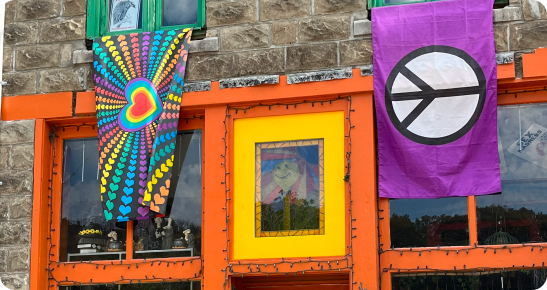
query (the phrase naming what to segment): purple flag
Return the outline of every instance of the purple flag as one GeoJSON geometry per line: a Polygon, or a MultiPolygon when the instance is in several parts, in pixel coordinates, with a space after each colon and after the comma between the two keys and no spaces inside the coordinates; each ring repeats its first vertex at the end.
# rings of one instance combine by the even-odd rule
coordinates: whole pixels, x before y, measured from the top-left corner
{"type": "Polygon", "coordinates": [[[494,0],[448,0],[444,1],[392,6],[373,9],[372,18],[374,57],[374,89],[377,118],[379,161],[379,196],[390,198],[433,198],[490,194],[501,192],[497,138],[497,78],[492,18],[494,0]]]}

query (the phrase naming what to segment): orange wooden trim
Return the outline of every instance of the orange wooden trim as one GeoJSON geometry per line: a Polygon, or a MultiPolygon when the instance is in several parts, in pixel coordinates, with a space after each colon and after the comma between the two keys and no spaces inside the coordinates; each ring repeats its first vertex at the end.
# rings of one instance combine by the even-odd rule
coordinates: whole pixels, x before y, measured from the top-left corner
{"type": "Polygon", "coordinates": [[[64,117],[72,117],[72,92],[62,92],[60,93],[16,96],[10,97],[4,97],[1,99],[2,103],[1,110],[1,120],[3,121],[29,119],[42,119],[64,117]]]}
{"type": "Polygon", "coordinates": [[[540,48],[535,50],[535,53],[527,54],[522,54],[523,68],[523,78],[536,77],[542,77],[547,76],[547,68],[544,63],[547,63],[547,48],[540,48]]]}
{"type": "Polygon", "coordinates": [[[80,92],[76,93],[75,115],[91,115],[89,114],[95,115],[96,113],[96,108],[95,91],[90,91],[86,92],[80,92]]]}
{"type": "MultiPolygon", "coordinates": [[[[126,233],[126,259],[122,261],[120,266],[120,261],[96,261],[89,263],[71,262],[52,264],[54,278],[60,281],[68,277],[70,281],[75,281],[86,284],[93,283],[105,283],[120,280],[122,275],[125,278],[144,279],[147,275],[150,279],[146,282],[161,282],[161,280],[152,278],[153,276],[174,282],[200,279],[202,266],[201,259],[186,257],[164,258],[147,259],[145,264],[143,259],[132,259],[132,252],[133,230],[132,223],[129,222],[126,233]],[[112,262],[118,267],[114,270],[110,269],[107,271],[103,270],[103,265],[111,265],[112,262]],[[137,268],[133,263],[141,263],[137,268]],[[153,267],[151,262],[155,262],[153,267]],[[161,261],[161,265],[157,262],[161,261]]],[[[56,163],[62,165],[63,140],[79,138],[97,137],[97,127],[83,126],[79,128],[74,127],[60,128],[56,133],[56,163]]],[[[59,165],[55,169],[58,174],[54,175],[53,197],[54,203],[53,226],[56,230],[52,238],[53,244],[60,245],[60,202],[62,194],[60,184],[61,169],[59,165]]],[[[183,130],[204,129],[204,119],[195,118],[186,120],[181,118],[178,129],[183,130]]],[[[86,123],[92,125],[96,125],[96,118],[73,118],[69,121],[65,119],[63,125],[69,125],[86,123]]],[[[59,257],[59,247],[54,247],[52,261],[57,261],[59,257]]],[[[48,236],[47,227],[33,227],[33,229],[46,228],[46,233],[41,241],[45,241],[48,236]]],[[[49,214],[49,209],[47,205],[43,212],[49,214]]],[[[41,257],[47,262],[47,252],[41,257]]],[[[51,164],[49,162],[45,167],[50,168],[51,164]]],[[[65,284],[61,283],[54,285],[54,287],[65,284]]],[[[202,237],[202,250],[204,246],[202,237]]],[[[48,138],[46,137],[46,142],[49,142],[48,138]]],[[[39,288],[31,290],[44,289],[39,288]]]]}
{"type": "Polygon", "coordinates": [[[543,90],[539,91],[527,92],[498,95],[498,105],[512,105],[528,103],[538,103],[547,102],[547,90],[543,90]]]}
{"type": "Polygon", "coordinates": [[[373,97],[370,93],[352,95],[352,109],[351,122],[354,127],[351,132],[351,139],[352,145],[351,158],[352,208],[353,228],[352,233],[353,237],[352,248],[353,277],[351,278],[352,284],[350,289],[354,290],[363,289],[380,289],[379,280],[380,275],[379,268],[380,264],[378,252],[378,246],[379,240],[378,231],[377,178],[375,124],[373,97]]]}
{"type": "Polygon", "coordinates": [[[32,226],[31,250],[30,273],[30,290],[40,290],[44,289],[43,285],[47,285],[48,281],[46,269],[48,262],[48,242],[47,238],[49,234],[48,198],[49,192],[48,188],[49,184],[48,179],[50,175],[51,157],[51,146],[49,146],[49,129],[44,119],[37,119],[35,127],[34,165],[33,207],[32,224],[36,226],[32,226]]]}
{"type": "MultiPolygon", "coordinates": [[[[230,279],[225,280],[225,270],[228,265],[227,256],[227,234],[225,230],[227,225],[225,218],[226,214],[226,204],[224,184],[221,184],[225,177],[224,168],[222,163],[225,162],[222,156],[225,153],[222,139],[225,135],[225,130],[224,123],[226,107],[220,106],[207,108],[205,111],[205,132],[207,140],[204,144],[204,148],[205,156],[204,161],[207,173],[204,177],[204,186],[206,189],[206,198],[204,198],[204,208],[203,217],[207,224],[206,230],[202,232],[203,240],[207,243],[206,247],[202,247],[202,257],[207,266],[203,268],[203,290],[215,290],[221,288],[224,283],[228,283],[226,289],[231,289],[230,285],[230,279]]],[[[227,207],[231,207],[231,202],[229,202],[227,207]]]]}
{"type": "Polygon", "coordinates": [[[514,79],[515,77],[515,64],[513,61],[513,63],[498,65],[497,68],[497,78],[499,82],[499,80],[510,79],[514,79]]]}
{"type": "Polygon", "coordinates": [[[114,281],[118,281],[123,279],[133,279],[137,280],[144,279],[146,275],[149,279],[148,282],[162,282],[162,280],[176,282],[180,280],[185,281],[188,279],[196,280],[199,275],[201,268],[201,263],[200,259],[183,262],[179,261],[175,264],[164,259],[162,259],[160,264],[158,261],[148,260],[151,263],[142,263],[137,267],[125,261],[120,264],[119,261],[112,261],[115,265],[110,265],[110,261],[105,261],[108,263],[62,263],[58,265],[54,264],[53,267],[54,271],[52,272],[55,278],[60,281],[61,286],[65,277],[69,277],[69,281],[73,281],[85,284],[110,284],[114,281]],[[103,265],[109,265],[104,269],[103,265]],[[154,275],[157,279],[153,279],[154,275]]]}
{"type": "MultiPolygon", "coordinates": [[[[527,248],[520,245],[503,245],[483,247],[455,247],[445,248],[452,250],[447,253],[446,250],[433,248],[430,253],[427,248],[414,248],[413,251],[403,251],[403,254],[397,250],[385,252],[379,256],[382,262],[382,271],[391,267],[397,271],[397,269],[406,269],[401,273],[431,272],[437,269],[441,269],[450,272],[454,272],[454,266],[458,271],[462,271],[464,267],[471,270],[474,268],[504,268],[509,271],[513,266],[518,267],[541,267],[546,262],[545,258],[545,254],[540,251],[540,246],[545,247],[545,243],[533,245],[535,248],[533,252],[529,244],[527,248]],[[459,249],[459,253],[454,252],[459,249]],[[412,271],[405,271],[409,269],[412,271]]],[[[387,277],[385,272],[383,278],[387,277]]]]}
{"type": "Polygon", "coordinates": [[[379,207],[380,211],[378,215],[380,219],[379,222],[379,229],[381,250],[385,250],[391,248],[390,217],[389,198],[378,198],[379,207]]]}
{"type": "Polygon", "coordinates": [[[477,222],[476,201],[476,197],[474,196],[469,196],[468,199],[468,213],[469,233],[469,237],[470,245],[474,245],[478,244],[478,231],[477,222]]]}

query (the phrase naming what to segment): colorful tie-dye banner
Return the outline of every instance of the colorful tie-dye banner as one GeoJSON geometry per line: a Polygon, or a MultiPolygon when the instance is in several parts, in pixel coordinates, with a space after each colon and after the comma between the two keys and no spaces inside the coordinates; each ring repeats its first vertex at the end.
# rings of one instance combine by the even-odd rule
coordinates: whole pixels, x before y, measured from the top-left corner
{"type": "Polygon", "coordinates": [[[174,158],[174,153],[185,69],[192,29],[177,30],[137,33],[125,35],[96,38],[93,46],[94,52],[94,73],[99,140],[101,180],[101,194],[106,220],[124,221],[138,219],[146,219],[157,214],[165,214],[174,158]]]}

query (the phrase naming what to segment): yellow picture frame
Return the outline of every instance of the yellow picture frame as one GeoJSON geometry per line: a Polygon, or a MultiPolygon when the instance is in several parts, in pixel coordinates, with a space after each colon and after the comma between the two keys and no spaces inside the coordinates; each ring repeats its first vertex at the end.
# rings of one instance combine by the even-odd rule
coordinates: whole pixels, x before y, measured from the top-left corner
{"type": "Polygon", "coordinates": [[[345,174],[344,127],[344,111],[289,115],[234,119],[234,151],[234,201],[233,216],[234,220],[233,239],[233,260],[302,257],[342,256],[346,255],[345,184],[343,179],[345,174]],[[256,236],[255,220],[256,168],[255,150],[258,143],[305,140],[322,139],[324,143],[324,211],[325,217],[323,234],[313,235],[298,235],[267,237],[256,236]]]}

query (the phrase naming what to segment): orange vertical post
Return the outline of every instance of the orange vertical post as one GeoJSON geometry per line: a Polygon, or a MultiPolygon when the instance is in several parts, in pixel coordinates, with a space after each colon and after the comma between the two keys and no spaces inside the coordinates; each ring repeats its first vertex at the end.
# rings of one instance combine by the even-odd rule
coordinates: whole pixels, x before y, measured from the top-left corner
{"type": "Polygon", "coordinates": [[[469,229],[469,233],[470,245],[472,246],[478,243],[478,234],[477,221],[476,202],[476,198],[475,196],[471,196],[469,197],[468,198],[468,215],[469,229]]]}
{"type": "Polygon", "coordinates": [[[375,132],[373,98],[371,93],[352,95],[351,110],[351,125],[354,126],[351,130],[351,188],[353,228],[352,232],[353,256],[353,264],[352,290],[369,289],[379,289],[379,274],[380,276],[378,249],[378,231],[376,169],[375,132]]]}
{"type": "Polygon", "coordinates": [[[49,234],[49,215],[48,206],[50,193],[48,188],[50,183],[48,177],[51,173],[51,147],[49,141],[49,129],[44,119],[37,119],[35,125],[34,170],[33,203],[32,227],[31,250],[30,289],[35,290],[47,289],[48,278],[46,270],[48,266],[48,242],[47,238],[49,234]]]}
{"type": "Polygon", "coordinates": [[[227,263],[227,231],[226,210],[230,210],[226,208],[225,187],[223,183],[225,179],[225,168],[223,164],[225,160],[223,156],[225,152],[223,137],[225,136],[225,127],[224,123],[226,114],[226,107],[217,106],[205,109],[205,139],[208,141],[204,143],[204,179],[204,207],[203,218],[204,222],[207,226],[203,232],[204,244],[206,245],[203,249],[203,290],[214,290],[229,289],[229,280],[226,280],[225,274],[227,263]],[[222,286],[225,282],[228,283],[225,287],[222,286]]]}

